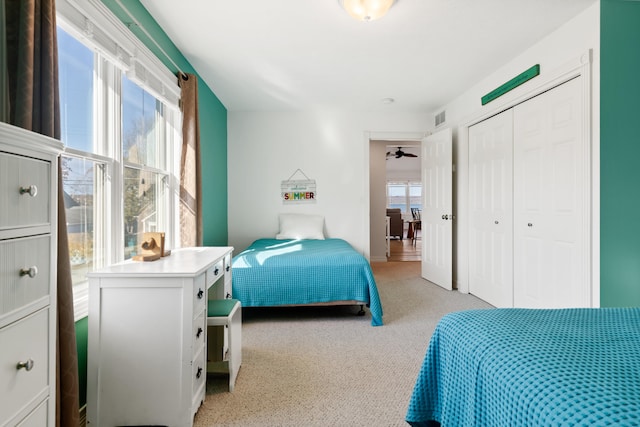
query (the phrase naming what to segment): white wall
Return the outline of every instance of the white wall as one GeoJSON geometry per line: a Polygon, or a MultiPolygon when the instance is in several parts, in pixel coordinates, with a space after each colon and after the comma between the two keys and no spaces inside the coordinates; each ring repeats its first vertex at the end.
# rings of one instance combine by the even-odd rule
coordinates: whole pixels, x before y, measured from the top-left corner
{"type": "MultiPolygon", "coordinates": [[[[496,64],[496,71],[472,87],[462,91],[460,96],[430,114],[418,113],[385,113],[306,111],[298,112],[228,112],[228,160],[229,244],[235,247],[235,254],[244,249],[256,238],[274,236],[278,230],[278,212],[318,213],[325,216],[327,236],[345,239],[369,258],[370,221],[369,210],[369,139],[401,140],[403,132],[412,136],[433,130],[433,115],[445,109],[447,120],[442,127],[452,127],[454,134],[454,161],[458,169],[454,176],[454,208],[457,220],[454,230],[454,280],[464,287],[466,279],[466,235],[457,228],[466,218],[466,194],[459,190],[464,186],[463,170],[465,154],[458,145],[457,129],[459,125],[489,112],[534,88],[551,73],[589,49],[593,52],[592,87],[592,149],[594,160],[599,158],[599,1],[591,7],[505,65],[496,64]],[[309,205],[283,206],[280,196],[280,182],[286,179],[298,168],[302,169],[308,177],[317,181],[317,203],[309,205]],[[479,101],[482,96],[534,65],[541,64],[541,75],[483,107],[479,101]]],[[[594,203],[598,203],[599,173],[594,170],[594,203]]],[[[597,225],[599,218],[594,210],[592,221],[597,225]]],[[[594,235],[592,245],[596,249],[598,237],[594,235]]]]}
{"type": "MultiPolygon", "coordinates": [[[[434,112],[446,111],[446,121],[441,127],[451,127],[454,132],[454,161],[458,169],[454,176],[454,211],[456,215],[456,222],[454,228],[454,279],[459,289],[465,289],[467,285],[467,239],[466,228],[467,214],[466,207],[467,195],[466,188],[467,146],[459,134],[470,124],[499,111],[529,93],[533,93],[544,83],[591,50],[593,55],[591,71],[592,85],[592,169],[593,205],[599,207],[599,70],[600,46],[599,42],[600,12],[600,2],[595,2],[592,6],[503,66],[474,86],[466,90],[458,97],[434,112]],[[481,106],[481,97],[535,64],[540,64],[540,75],[484,106],[481,106]]],[[[598,209],[593,208],[592,224],[599,224],[598,209]]],[[[594,232],[592,238],[592,245],[597,251],[598,245],[598,233],[594,232]]],[[[593,273],[594,279],[599,276],[597,264],[593,273]]]]}
{"type": "Polygon", "coordinates": [[[431,127],[433,116],[425,113],[404,113],[382,112],[377,113],[351,112],[307,111],[303,112],[228,112],[228,195],[229,243],[237,253],[246,248],[254,239],[274,236],[278,231],[278,213],[285,212],[316,213],[325,216],[326,236],[344,239],[369,258],[369,139],[371,135],[414,133],[423,133],[431,127]],[[298,168],[317,183],[317,202],[312,204],[284,206],[280,198],[280,185],[298,168]]]}

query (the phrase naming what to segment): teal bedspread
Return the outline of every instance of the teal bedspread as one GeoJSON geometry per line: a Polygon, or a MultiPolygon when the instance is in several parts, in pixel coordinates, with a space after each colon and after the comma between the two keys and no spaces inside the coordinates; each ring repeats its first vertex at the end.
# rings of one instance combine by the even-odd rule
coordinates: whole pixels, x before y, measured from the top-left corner
{"type": "Polygon", "coordinates": [[[372,315],[371,325],[376,326],[382,325],[383,311],[374,277],[369,262],[348,243],[341,239],[309,240],[292,240],[258,239],[251,246],[233,258],[232,289],[233,297],[240,300],[244,307],[294,305],[353,300],[358,301],[368,306],[372,315]]]}
{"type": "Polygon", "coordinates": [[[640,308],[601,308],[597,309],[501,309],[473,310],[449,314],[441,319],[432,337],[408,407],[406,421],[413,426],[430,426],[437,422],[444,426],[640,426],[640,308]]]}

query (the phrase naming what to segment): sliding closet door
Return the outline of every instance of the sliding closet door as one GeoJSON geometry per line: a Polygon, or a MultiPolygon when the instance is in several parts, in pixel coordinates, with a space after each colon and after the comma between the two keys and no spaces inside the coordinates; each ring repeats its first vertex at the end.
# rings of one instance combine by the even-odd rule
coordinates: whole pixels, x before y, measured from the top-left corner
{"type": "Polygon", "coordinates": [[[585,225],[588,218],[585,201],[589,187],[585,166],[585,156],[588,145],[583,126],[581,76],[518,105],[514,110],[514,307],[570,307],[589,306],[589,287],[587,270],[585,225]]]}
{"type": "Polygon", "coordinates": [[[497,307],[513,307],[513,181],[512,176],[513,148],[513,111],[510,109],[469,127],[469,192],[470,196],[469,275],[469,292],[497,307]]]}

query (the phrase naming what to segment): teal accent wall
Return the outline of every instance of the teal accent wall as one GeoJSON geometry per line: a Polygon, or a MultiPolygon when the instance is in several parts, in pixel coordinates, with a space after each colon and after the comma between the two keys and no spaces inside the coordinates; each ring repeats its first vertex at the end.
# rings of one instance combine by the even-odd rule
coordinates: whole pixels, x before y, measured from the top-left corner
{"type": "Polygon", "coordinates": [[[81,319],[75,323],[76,337],[76,342],[78,357],[79,383],[79,398],[80,408],[86,404],[87,376],[87,365],[88,339],[88,318],[81,319]]]}
{"type": "Polygon", "coordinates": [[[601,0],[601,33],[600,130],[601,184],[600,231],[601,235],[600,256],[601,307],[622,306],[640,306],[640,43],[640,1],[616,0],[601,0]]]}

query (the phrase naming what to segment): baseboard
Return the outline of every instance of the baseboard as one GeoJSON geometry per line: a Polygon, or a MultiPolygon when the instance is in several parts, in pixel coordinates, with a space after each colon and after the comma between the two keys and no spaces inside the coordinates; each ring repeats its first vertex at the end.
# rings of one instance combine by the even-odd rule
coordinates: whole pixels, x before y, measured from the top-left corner
{"type": "Polygon", "coordinates": [[[86,405],[84,405],[80,408],[79,413],[79,427],[86,427],[86,405]]]}
{"type": "Polygon", "coordinates": [[[370,262],[387,262],[387,260],[388,260],[386,256],[382,257],[377,256],[375,257],[370,257],[370,262]]]}

